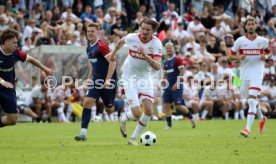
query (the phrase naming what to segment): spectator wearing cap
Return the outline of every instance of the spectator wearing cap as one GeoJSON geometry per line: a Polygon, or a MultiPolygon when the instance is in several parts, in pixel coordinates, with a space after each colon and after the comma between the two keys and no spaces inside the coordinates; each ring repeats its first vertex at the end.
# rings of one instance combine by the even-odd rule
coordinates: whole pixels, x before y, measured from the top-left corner
{"type": "Polygon", "coordinates": [[[80,17],[83,22],[84,23],[89,22],[87,23],[92,22],[97,22],[97,18],[92,12],[92,7],[90,5],[86,5],[85,8],[85,12],[82,13],[80,17]]]}
{"type": "Polygon", "coordinates": [[[187,31],[190,35],[194,35],[197,36],[197,33],[202,32],[207,32],[208,30],[201,24],[200,19],[200,18],[196,16],[193,21],[188,24],[187,31]]]}
{"type": "Polygon", "coordinates": [[[120,17],[116,17],[116,23],[111,26],[111,35],[118,35],[116,36],[122,37],[126,35],[127,33],[125,26],[122,24],[122,18],[120,17]]]}

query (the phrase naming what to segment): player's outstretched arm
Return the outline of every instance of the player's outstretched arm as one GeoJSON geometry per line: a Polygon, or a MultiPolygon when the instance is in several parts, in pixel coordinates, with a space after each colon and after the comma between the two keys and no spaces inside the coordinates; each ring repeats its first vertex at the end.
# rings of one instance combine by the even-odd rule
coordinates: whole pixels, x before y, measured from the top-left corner
{"type": "Polygon", "coordinates": [[[117,43],[115,47],[111,52],[111,57],[110,57],[112,61],[116,61],[116,53],[125,43],[125,37],[124,37],[120,39],[118,43],[117,43]]]}
{"type": "Polygon", "coordinates": [[[31,56],[27,55],[27,57],[26,61],[29,62],[39,68],[45,72],[47,76],[52,75],[52,70],[49,68],[45,66],[37,60],[31,56]]]}

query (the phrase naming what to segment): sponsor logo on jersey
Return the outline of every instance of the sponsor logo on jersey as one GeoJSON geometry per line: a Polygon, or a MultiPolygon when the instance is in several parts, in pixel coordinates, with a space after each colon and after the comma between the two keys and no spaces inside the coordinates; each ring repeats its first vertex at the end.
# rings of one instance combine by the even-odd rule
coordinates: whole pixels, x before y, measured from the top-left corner
{"type": "Polygon", "coordinates": [[[98,61],[97,58],[93,58],[88,60],[92,63],[96,63],[98,61]]]}
{"type": "Polygon", "coordinates": [[[174,69],[170,69],[166,70],[166,73],[170,73],[174,72],[174,69]]]}
{"type": "Polygon", "coordinates": [[[240,54],[249,55],[259,55],[263,54],[264,50],[263,52],[263,49],[241,49],[240,52],[240,54]]]}
{"type": "Polygon", "coordinates": [[[144,53],[142,53],[135,51],[129,50],[129,53],[132,57],[141,59],[145,60],[145,58],[143,54],[144,53]]]}
{"type": "Polygon", "coordinates": [[[13,69],[13,67],[9,68],[1,68],[0,66],[0,72],[11,72],[13,69]]]}

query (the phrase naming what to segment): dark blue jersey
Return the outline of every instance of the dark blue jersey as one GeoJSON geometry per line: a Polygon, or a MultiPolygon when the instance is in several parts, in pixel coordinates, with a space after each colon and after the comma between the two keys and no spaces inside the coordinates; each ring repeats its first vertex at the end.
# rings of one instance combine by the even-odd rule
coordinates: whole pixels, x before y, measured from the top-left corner
{"type": "Polygon", "coordinates": [[[0,49],[0,77],[6,81],[12,83],[10,84],[14,84],[15,75],[14,66],[18,60],[24,62],[26,59],[27,58],[27,54],[25,52],[21,51],[18,49],[16,50],[10,54],[5,54],[1,48],[0,49]]]}
{"type": "Polygon", "coordinates": [[[166,73],[168,82],[169,82],[169,87],[171,87],[177,82],[177,78],[179,75],[182,76],[184,75],[180,75],[179,67],[180,69],[180,67],[184,67],[184,61],[180,58],[182,57],[177,56],[173,56],[173,57],[165,61],[164,66],[163,68],[166,73]]]}
{"type": "MultiPolygon", "coordinates": [[[[106,55],[110,53],[110,50],[108,46],[103,40],[99,39],[96,43],[87,47],[87,52],[88,58],[92,66],[93,74],[93,79],[105,79],[107,75],[108,71],[109,64],[105,57],[106,55]]],[[[112,79],[116,78],[116,71],[115,71],[112,77],[112,79]]]]}

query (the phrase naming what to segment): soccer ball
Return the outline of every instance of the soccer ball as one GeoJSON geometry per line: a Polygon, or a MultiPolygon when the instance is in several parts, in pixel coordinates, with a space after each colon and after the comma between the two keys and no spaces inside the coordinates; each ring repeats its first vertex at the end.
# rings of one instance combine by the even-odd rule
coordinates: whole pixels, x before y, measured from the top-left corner
{"type": "Polygon", "coordinates": [[[95,116],[94,120],[93,118],[93,122],[100,123],[98,122],[102,122],[102,117],[98,116],[95,116]]]}
{"type": "Polygon", "coordinates": [[[141,143],[146,146],[150,146],[155,145],[157,140],[156,135],[152,132],[148,131],[144,133],[143,133],[140,138],[141,143]]]}

